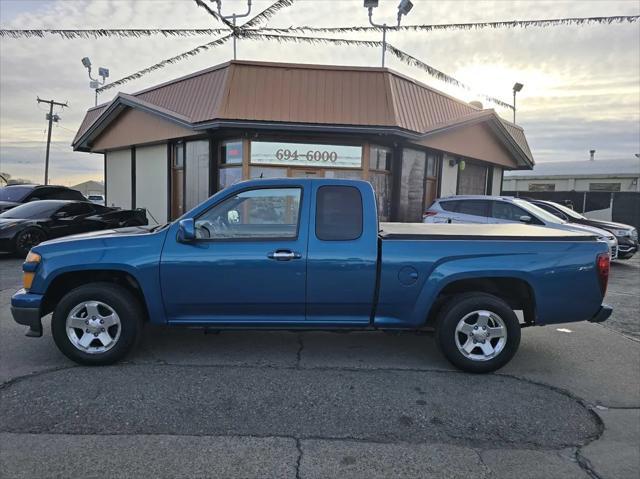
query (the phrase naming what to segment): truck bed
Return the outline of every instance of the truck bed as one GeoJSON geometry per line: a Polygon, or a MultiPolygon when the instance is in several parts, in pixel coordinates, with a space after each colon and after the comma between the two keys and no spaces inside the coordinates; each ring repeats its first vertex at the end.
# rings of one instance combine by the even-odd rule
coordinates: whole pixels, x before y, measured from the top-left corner
{"type": "Polygon", "coordinates": [[[412,223],[380,223],[379,235],[382,240],[480,240],[535,241],[594,241],[597,236],[586,233],[571,232],[544,227],[521,224],[437,224],[412,223]]]}

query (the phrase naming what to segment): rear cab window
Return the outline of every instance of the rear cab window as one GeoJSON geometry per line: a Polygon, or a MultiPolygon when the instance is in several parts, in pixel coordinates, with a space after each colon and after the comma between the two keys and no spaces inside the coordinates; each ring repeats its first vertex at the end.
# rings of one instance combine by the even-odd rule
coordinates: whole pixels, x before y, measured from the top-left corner
{"type": "Polygon", "coordinates": [[[352,241],[361,237],[363,232],[363,206],[361,193],[357,188],[350,186],[322,186],[317,190],[316,207],[315,235],[318,239],[324,241],[352,241]]]}

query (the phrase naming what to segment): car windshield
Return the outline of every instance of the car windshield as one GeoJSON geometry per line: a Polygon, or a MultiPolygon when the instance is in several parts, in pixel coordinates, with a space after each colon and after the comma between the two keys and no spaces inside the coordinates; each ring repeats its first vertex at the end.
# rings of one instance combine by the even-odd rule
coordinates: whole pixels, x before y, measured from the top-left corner
{"type": "Polygon", "coordinates": [[[0,188],[0,201],[19,202],[23,200],[34,188],[31,186],[13,186],[7,187],[0,188]]]}
{"type": "Polygon", "coordinates": [[[17,206],[1,214],[0,213],[0,218],[17,219],[29,219],[48,218],[57,210],[64,205],[59,202],[37,201],[17,206]]]}
{"type": "Polygon", "coordinates": [[[89,195],[88,199],[93,200],[102,200],[103,198],[102,196],[98,195],[89,195]]]}
{"type": "Polygon", "coordinates": [[[535,205],[524,200],[516,199],[513,202],[528,212],[532,214],[546,223],[561,224],[567,223],[565,221],[550,213],[535,205]]]}
{"type": "Polygon", "coordinates": [[[569,208],[563,205],[553,202],[549,202],[551,205],[561,211],[568,216],[575,219],[586,219],[584,216],[569,208]]]}

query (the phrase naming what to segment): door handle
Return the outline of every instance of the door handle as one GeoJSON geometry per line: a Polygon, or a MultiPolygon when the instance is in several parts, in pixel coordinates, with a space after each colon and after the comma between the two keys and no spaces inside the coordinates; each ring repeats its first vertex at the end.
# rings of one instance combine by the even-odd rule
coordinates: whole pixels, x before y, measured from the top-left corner
{"type": "Polygon", "coordinates": [[[299,259],[303,256],[299,253],[288,250],[277,250],[268,253],[267,256],[270,259],[274,259],[280,261],[286,261],[294,259],[299,259]]]}

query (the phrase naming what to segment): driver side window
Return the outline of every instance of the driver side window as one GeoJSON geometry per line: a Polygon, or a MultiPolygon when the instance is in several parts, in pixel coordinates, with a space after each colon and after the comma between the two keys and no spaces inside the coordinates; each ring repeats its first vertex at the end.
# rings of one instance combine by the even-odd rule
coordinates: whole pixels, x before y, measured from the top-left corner
{"type": "Polygon", "coordinates": [[[301,188],[259,188],[240,192],[228,198],[200,215],[195,221],[196,235],[197,239],[257,239],[297,238],[301,197],[301,188]]]}

